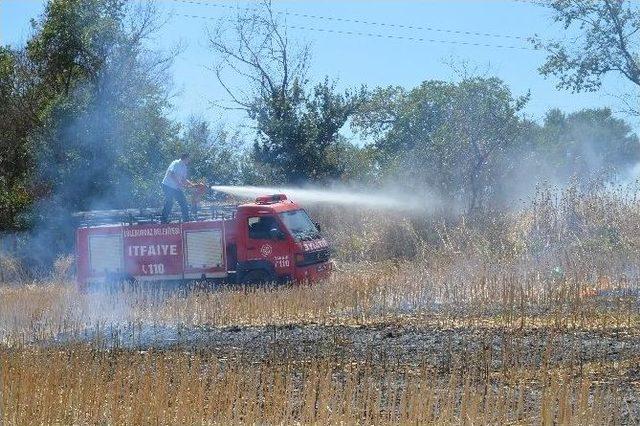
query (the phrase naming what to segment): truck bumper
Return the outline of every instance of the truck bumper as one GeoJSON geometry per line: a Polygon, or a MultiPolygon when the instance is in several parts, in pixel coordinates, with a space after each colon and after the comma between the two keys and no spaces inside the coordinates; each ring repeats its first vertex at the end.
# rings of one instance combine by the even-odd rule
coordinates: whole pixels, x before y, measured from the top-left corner
{"type": "Polygon", "coordinates": [[[295,281],[299,283],[308,282],[315,282],[324,279],[328,278],[331,274],[333,270],[333,265],[331,261],[296,268],[295,281]]]}

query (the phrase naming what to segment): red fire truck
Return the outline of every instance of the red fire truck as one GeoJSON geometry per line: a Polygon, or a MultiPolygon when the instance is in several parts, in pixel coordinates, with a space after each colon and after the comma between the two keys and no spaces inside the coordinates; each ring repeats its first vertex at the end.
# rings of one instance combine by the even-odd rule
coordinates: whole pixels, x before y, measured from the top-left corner
{"type": "Polygon", "coordinates": [[[330,247],[321,234],[319,228],[302,208],[282,194],[257,197],[255,202],[228,208],[213,207],[207,219],[163,224],[155,220],[121,220],[117,223],[81,226],[77,229],[76,244],[77,278],[81,285],[111,281],[217,280],[236,283],[294,282],[315,281],[328,276],[331,272],[330,247]]]}

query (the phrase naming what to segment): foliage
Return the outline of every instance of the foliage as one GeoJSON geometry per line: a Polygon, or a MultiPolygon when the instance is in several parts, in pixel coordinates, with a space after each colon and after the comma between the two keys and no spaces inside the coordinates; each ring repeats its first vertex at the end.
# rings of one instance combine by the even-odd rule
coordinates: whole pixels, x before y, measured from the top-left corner
{"type": "Polygon", "coordinates": [[[534,150],[537,157],[537,167],[545,167],[550,176],[560,181],[573,179],[583,184],[592,183],[603,178],[623,175],[640,160],[640,140],[624,120],[614,117],[610,108],[586,109],[568,114],[556,109],[549,111],[545,118],[543,126],[536,130],[533,136],[535,143],[534,150]]]}
{"type": "Polygon", "coordinates": [[[540,71],[544,76],[553,75],[559,78],[558,87],[575,91],[595,91],[601,87],[603,75],[613,72],[619,74],[634,84],[640,86],[640,61],[638,47],[640,28],[640,15],[633,2],[625,0],[603,0],[599,1],[581,0],[553,0],[548,3],[554,14],[554,21],[562,24],[565,31],[575,28],[578,33],[577,40],[573,38],[550,42],[544,42],[539,36],[533,40],[536,47],[546,49],[549,54],[540,71]]]}
{"type": "Polygon", "coordinates": [[[20,215],[30,206],[31,199],[28,193],[24,187],[19,185],[13,187],[9,187],[4,184],[4,182],[0,182],[0,224],[2,224],[4,229],[24,229],[29,225],[24,221],[27,219],[20,215]]]}
{"type": "Polygon", "coordinates": [[[54,0],[47,4],[42,20],[33,24],[38,34],[27,42],[27,50],[31,60],[35,63],[38,74],[43,84],[41,89],[50,91],[54,94],[69,94],[76,82],[86,79],[97,81],[107,61],[114,56],[115,51],[124,41],[122,23],[125,11],[125,2],[121,0],[54,0]]]}
{"type": "Polygon", "coordinates": [[[346,147],[347,141],[340,141],[339,131],[343,128],[351,115],[355,113],[362,98],[362,93],[347,91],[341,94],[335,91],[335,85],[327,80],[314,87],[311,95],[307,95],[301,90],[299,94],[290,97],[285,95],[282,99],[275,100],[271,98],[258,100],[250,115],[257,121],[258,137],[254,146],[255,159],[272,167],[286,182],[299,183],[313,181],[320,181],[339,178],[344,170],[339,152],[346,147]]]}
{"type": "Polygon", "coordinates": [[[35,193],[39,192],[40,185],[36,186],[28,182],[28,176],[34,165],[33,161],[34,147],[29,144],[29,135],[41,122],[39,96],[34,89],[36,78],[32,63],[28,59],[23,51],[0,47],[0,153],[0,201],[0,229],[12,229],[21,228],[27,225],[19,216],[30,205],[35,193]]]}
{"type": "Polygon", "coordinates": [[[186,124],[181,136],[171,150],[176,153],[183,152],[189,152],[191,159],[190,172],[193,180],[204,180],[211,184],[233,184],[242,182],[242,172],[241,165],[242,159],[240,154],[242,145],[238,135],[229,133],[223,128],[212,129],[208,122],[192,116],[186,124]]]}
{"type": "Polygon", "coordinates": [[[167,99],[164,83],[166,67],[170,62],[170,56],[159,56],[145,48],[145,40],[156,28],[153,8],[136,8],[123,1],[109,0],[52,0],[47,4],[41,19],[33,22],[34,34],[24,49],[3,48],[0,54],[0,147],[6,154],[0,160],[0,191],[2,195],[2,221],[0,225],[4,229],[30,225],[25,222],[27,210],[36,207],[35,213],[44,220],[54,211],[70,211],[107,203],[115,206],[129,204],[135,199],[143,202],[155,199],[154,191],[148,191],[148,181],[158,179],[159,170],[165,163],[164,141],[176,136],[177,127],[165,118],[167,99]]]}
{"type": "Polygon", "coordinates": [[[367,135],[377,135],[375,143],[390,174],[408,179],[415,188],[427,186],[443,194],[448,194],[472,209],[483,204],[501,188],[496,186],[502,176],[501,161],[504,155],[516,142],[520,131],[518,114],[528,97],[514,98],[504,83],[496,78],[469,78],[457,83],[450,83],[439,81],[427,81],[409,92],[399,88],[385,88],[373,93],[371,102],[353,123],[367,135]]]}
{"type": "Polygon", "coordinates": [[[130,22],[125,19],[131,12],[124,1],[98,0],[76,0],[72,1],[52,1],[48,5],[42,22],[36,25],[39,33],[27,44],[27,52],[37,67],[44,90],[49,92],[44,109],[47,121],[35,136],[39,156],[37,178],[51,183],[54,195],[53,202],[77,210],[106,206],[129,206],[133,200],[143,203],[156,199],[157,188],[149,188],[149,182],[158,180],[166,161],[163,142],[176,137],[177,127],[164,116],[167,103],[164,81],[166,66],[172,58],[157,56],[145,48],[144,41],[155,29],[153,11],[147,9],[130,22]]]}

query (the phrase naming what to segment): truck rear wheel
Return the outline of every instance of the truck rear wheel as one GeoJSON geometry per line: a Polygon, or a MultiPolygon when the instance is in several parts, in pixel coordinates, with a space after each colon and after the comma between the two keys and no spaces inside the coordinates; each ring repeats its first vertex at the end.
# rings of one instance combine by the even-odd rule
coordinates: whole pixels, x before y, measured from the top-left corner
{"type": "Polygon", "coordinates": [[[243,277],[242,282],[248,284],[265,284],[273,280],[270,275],[267,271],[260,269],[252,270],[246,273],[243,277]]]}

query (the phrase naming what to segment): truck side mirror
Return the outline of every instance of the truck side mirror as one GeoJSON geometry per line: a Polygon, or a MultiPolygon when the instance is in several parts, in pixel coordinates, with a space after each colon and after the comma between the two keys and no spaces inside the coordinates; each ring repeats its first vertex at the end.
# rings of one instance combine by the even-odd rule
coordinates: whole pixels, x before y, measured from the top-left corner
{"type": "Polygon", "coordinates": [[[284,240],[285,236],[285,235],[283,232],[276,228],[272,228],[271,230],[270,228],[269,234],[270,238],[274,240],[284,240]]]}

